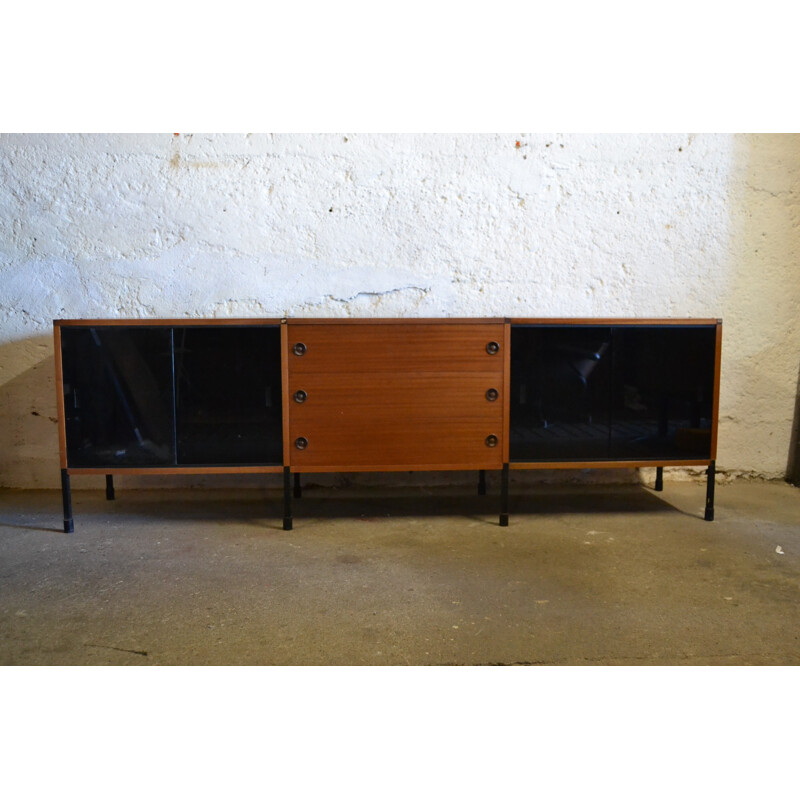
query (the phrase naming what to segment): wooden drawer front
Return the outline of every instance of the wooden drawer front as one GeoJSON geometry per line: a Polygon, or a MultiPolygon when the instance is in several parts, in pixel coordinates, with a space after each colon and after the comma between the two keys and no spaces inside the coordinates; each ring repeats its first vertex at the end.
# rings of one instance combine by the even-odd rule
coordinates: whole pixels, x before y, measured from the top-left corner
{"type": "Polygon", "coordinates": [[[494,373],[475,373],[462,376],[432,375],[381,375],[379,379],[362,373],[339,375],[296,375],[290,381],[290,456],[292,467],[359,468],[419,468],[432,467],[500,469],[502,465],[503,402],[501,384],[494,373]],[[294,444],[300,436],[308,441],[307,448],[300,450],[294,444]],[[487,389],[497,389],[498,397],[493,401],[486,400],[487,389]],[[293,398],[296,391],[305,392],[305,402],[297,403],[293,398]],[[492,435],[498,438],[496,446],[488,447],[485,440],[492,435]]]}
{"type": "Polygon", "coordinates": [[[414,323],[358,324],[337,323],[325,324],[300,324],[288,325],[288,367],[290,375],[334,373],[439,373],[488,372],[502,373],[505,356],[503,344],[504,324],[436,324],[414,323]],[[497,343],[499,351],[494,354],[487,352],[489,342],[497,343]],[[294,348],[299,343],[305,346],[304,355],[295,355],[294,348]]]}

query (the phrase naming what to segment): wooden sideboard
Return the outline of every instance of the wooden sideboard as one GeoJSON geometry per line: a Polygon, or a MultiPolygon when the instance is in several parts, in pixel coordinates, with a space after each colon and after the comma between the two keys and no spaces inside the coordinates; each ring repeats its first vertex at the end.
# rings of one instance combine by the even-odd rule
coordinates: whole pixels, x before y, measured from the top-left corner
{"type": "Polygon", "coordinates": [[[657,467],[656,490],[663,487],[663,466],[707,466],[706,520],[712,520],[717,435],[721,338],[721,320],[609,319],[260,319],[184,320],[56,320],[54,326],[64,529],[73,531],[70,474],[105,474],[108,499],[114,499],[113,474],[283,473],[285,530],[292,528],[292,497],[300,495],[299,476],[304,473],[383,471],[477,470],[482,493],[488,469],[501,473],[500,525],[508,525],[508,470],[616,467],[657,467]]]}

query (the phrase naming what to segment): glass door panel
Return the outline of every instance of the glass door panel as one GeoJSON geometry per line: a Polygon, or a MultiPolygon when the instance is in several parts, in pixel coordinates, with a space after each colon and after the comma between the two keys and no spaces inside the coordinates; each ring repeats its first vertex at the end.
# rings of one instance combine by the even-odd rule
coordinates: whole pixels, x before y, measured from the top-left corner
{"type": "Polygon", "coordinates": [[[196,465],[235,465],[280,464],[282,460],[280,330],[278,326],[188,326],[174,329],[177,441],[178,463],[196,465]]]}
{"type": "Polygon", "coordinates": [[[61,337],[68,466],[73,467],[151,466],[173,465],[175,461],[173,417],[171,331],[167,328],[109,326],[85,327],[62,326],[61,337]]]}
{"type": "Polygon", "coordinates": [[[599,326],[519,326],[512,326],[511,337],[510,460],[515,461],[557,461],[608,459],[610,423],[611,328],[599,326]]]}
{"type": "Polygon", "coordinates": [[[617,459],[647,459],[662,460],[710,457],[715,362],[716,330],[714,326],[618,326],[613,331],[613,400],[611,434],[611,457],[617,459]]]}

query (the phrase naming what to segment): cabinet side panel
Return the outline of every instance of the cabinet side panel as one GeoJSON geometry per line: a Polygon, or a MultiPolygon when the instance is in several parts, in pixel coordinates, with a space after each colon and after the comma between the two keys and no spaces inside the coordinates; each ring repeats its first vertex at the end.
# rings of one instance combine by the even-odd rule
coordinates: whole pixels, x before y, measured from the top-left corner
{"type": "Polygon", "coordinates": [[[61,469],[65,469],[67,465],[67,445],[66,438],[65,415],[61,338],[61,326],[56,322],[53,329],[54,337],[55,379],[56,397],[56,404],[58,424],[59,458],[61,469]]]}
{"type": "Polygon", "coordinates": [[[503,327],[503,339],[504,343],[503,360],[503,376],[502,380],[503,384],[501,397],[502,401],[503,425],[502,442],[503,456],[502,454],[503,463],[508,463],[510,459],[510,404],[511,390],[510,386],[511,360],[511,326],[509,322],[506,322],[503,327]]]}
{"type": "Polygon", "coordinates": [[[716,326],[715,350],[713,416],[711,438],[711,459],[716,460],[717,453],[718,430],[721,375],[722,333],[722,321],[718,320],[716,326]]]}
{"type": "Polygon", "coordinates": [[[288,346],[289,338],[287,321],[283,320],[280,330],[281,340],[281,371],[282,393],[282,425],[283,447],[283,467],[291,466],[290,429],[290,404],[289,381],[289,359],[288,346]]]}

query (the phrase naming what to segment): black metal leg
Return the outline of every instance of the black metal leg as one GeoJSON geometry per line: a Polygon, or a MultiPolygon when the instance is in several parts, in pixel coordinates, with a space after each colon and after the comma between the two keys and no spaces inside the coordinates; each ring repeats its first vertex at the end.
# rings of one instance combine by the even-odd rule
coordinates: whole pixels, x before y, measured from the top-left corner
{"type": "Polygon", "coordinates": [[[70,479],[67,469],[61,469],[61,476],[62,493],[63,505],[64,527],[65,533],[70,533],[74,531],[74,527],[72,509],[70,479]]]}
{"type": "Polygon", "coordinates": [[[284,508],[283,529],[287,531],[292,530],[292,501],[291,478],[290,467],[284,467],[284,508]]]}
{"type": "Polygon", "coordinates": [[[707,491],[706,496],[705,521],[714,521],[714,500],[715,478],[715,461],[711,461],[707,471],[707,491]]]}
{"type": "Polygon", "coordinates": [[[293,493],[295,498],[302,498],[302,490],[300,480],[300,474],[295,472],[294,477],[294,489],[293,493]]]}
{"type": "Polygon", "coordinates": [[[113,475],[107,473],[106,477],[106,499],[111,501],[115,499],[114,487],[113,480],[113,475]]]}
{"type": "Polygon", "coordinates": [[[479,470],[478,487],[478,495],[486,495],[486,474],[485,470],[479,470]]]}
{"type": "Polygon", "coordinates": [[[508,463],[504,463],[502,471],[501,490],[501,510],[499,520],[499,526],[508,526],[509,522],[508,502],[509,484],[509,467],[508,463]]]}
{"type": "Polygon", "coordinates": [[[657,469],[655,484],[655,491],[663,491],[663,467],[658,466],[657,469]]]}

